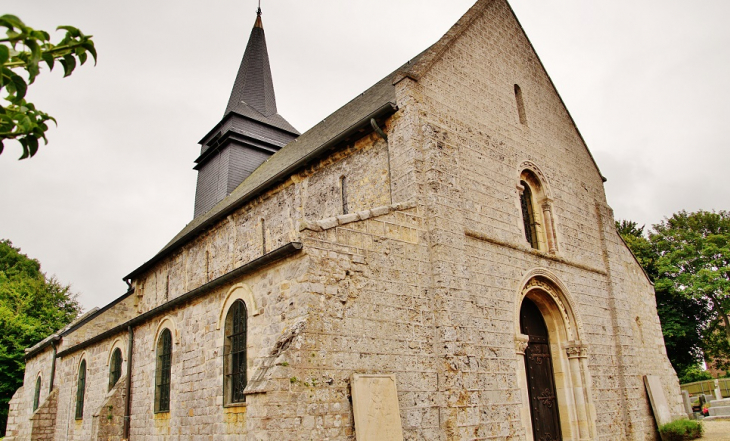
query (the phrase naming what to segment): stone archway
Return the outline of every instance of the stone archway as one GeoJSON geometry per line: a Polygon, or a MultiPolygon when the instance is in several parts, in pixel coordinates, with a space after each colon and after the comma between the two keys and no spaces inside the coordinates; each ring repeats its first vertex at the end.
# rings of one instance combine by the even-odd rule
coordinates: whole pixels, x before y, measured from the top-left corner
{"type": "MultiPolygon", "coordinates": [[[[558,439],[583,440],[591,440],[595,438],[596,430],[595,425],[596,417],[590,390],[590,375],[588,369],[587,346],[581,342],[580,337],[583,333],[581,324],[574,312],[573,303],[564,285],[552,274],[545,270],[534,270],[526,278],[520,290],[515,312],[515,336],[518,365],[518,379],[522,393],[522,402],[521,417],[528,440],[541,441],[541,438],[534,435],[533,418],[545,418],[545,416],[534,415],[535,410],[531,408],[530,401],[529,362],[526,356],[530,356],[529,346],[531,342],[538,343],[540,331],[532,336],[533,332],[525,333],[521,324],[521,314],[525,305],[532,305],[536,309],[535,313],[543,320],[545,345],[539,349],[543,357],[548,357],[551,365],[556,411],[558,438],[544,436],[545,440],[558,439]]],[[[547,392],[542,400],[549,400],[551,392],[547,392]]],[[[540,433],[545,433],[543,427],[540,433]]]]}

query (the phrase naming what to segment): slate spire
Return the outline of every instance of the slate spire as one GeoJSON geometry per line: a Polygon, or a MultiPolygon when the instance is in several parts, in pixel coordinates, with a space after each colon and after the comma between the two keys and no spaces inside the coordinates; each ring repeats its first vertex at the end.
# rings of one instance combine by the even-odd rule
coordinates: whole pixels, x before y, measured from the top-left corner
{"type": "Polygon", "coordinates": [[[277,113],[273,84],[260,7],[239,68],[225,112],[221,121],[200,141],[201,151],[194,168],[198,171],[194,216],[197,217],[206,213],[214,206],[228,195],[250,175],[260,165],[285,145],[297,137],[300,133],[277,113]]]}
{"type": "Polygon", "coordinates": [[[230,97],[225,114],[242,105],[247,105],[267,117],[277,113],[273,83],[261,14],[260,6],[257,11],[257,17],[249,38],[248,42],[230,97]]]}

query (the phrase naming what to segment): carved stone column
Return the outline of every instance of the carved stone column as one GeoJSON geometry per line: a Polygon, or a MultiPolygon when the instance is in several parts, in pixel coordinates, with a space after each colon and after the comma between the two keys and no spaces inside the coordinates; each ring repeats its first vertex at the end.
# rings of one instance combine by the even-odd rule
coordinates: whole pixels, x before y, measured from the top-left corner
{"type": "Polygon", "coordinates": [[[557,251],[557,244],[553,224],[551,209],[551,201],[547,200],[542,206],[544,222],[545,222],[545,231],[547,239],[548,245],[548,249],[550,254],[555,254],[557,251]]]}
{"type": "Polygon", "coordinates": [[[533,441],[533,433],[530,406],[529,397],[529,392],[527,380],[527,374],[524,355],[528,345],[529,340],[529,336],[522,334],[515,335],[515,348],[517,363],[518,384],[520,389],[522,404],[520,412],[520,417],[527,441],[533,441]]]}
{"type": "Polygon", "coordinates": [[[566,352],[569,360],[570,370],[570,374],[572,382],[574,399],[578,421],[579,434],[581,440],[587,440],[591,439],[590,428],[588,417],[588,405],[586,397],[586,392],[584,388],[585,378],[582,371],[582,366],[581,359],[587,358],[587,348],[577,340],[566,346],[566,352]]]}

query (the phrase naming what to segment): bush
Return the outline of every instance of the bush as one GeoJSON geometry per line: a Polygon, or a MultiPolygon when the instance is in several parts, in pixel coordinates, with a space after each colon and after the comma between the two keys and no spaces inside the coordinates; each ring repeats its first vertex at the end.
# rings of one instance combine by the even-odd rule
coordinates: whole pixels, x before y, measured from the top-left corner
{"type": "Polygon", "coordinates": [[[685,384],[700,381],[708,380],[712,380],[713,378],[709,372],[702,369],[700,366],[696,365],[688,368],[683,371],[679,376],[680,384],[685,384]]]}
{"type": "Polygon", "coordinates": [[[662,441],[680,441],[697,439],[701,437],[704,429],[700,422],[685,419],[681,420],[677,420],[662,426],[659,429],[662,441]]]}

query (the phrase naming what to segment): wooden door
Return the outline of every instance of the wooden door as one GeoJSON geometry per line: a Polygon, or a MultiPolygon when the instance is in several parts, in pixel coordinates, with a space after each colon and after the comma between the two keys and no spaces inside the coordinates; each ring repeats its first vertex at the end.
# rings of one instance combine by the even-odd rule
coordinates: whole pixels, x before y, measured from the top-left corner
{"type": "Polygon", "coordinates": [[[534,441],[555,441],[562,440],[560,426],[560,422],[554,376],[547,329],[542,315],[536,305],[528,299],[524,299],[521,309],[520,317],[521,323],[521,332],[529,336],[529,342],[525,354],[525,359],[534,441]]]}

